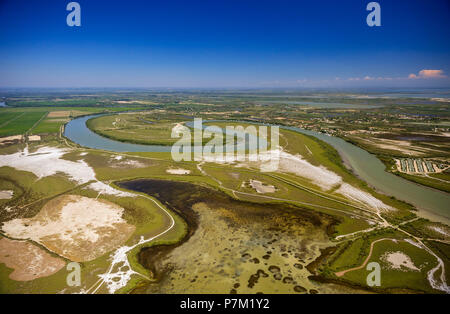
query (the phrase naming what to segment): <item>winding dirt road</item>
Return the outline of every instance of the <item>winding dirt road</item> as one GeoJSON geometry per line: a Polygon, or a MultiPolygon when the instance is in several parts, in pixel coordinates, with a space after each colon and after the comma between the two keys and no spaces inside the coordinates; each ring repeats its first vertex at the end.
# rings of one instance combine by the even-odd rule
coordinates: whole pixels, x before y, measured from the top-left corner
{"type": "Polygon", "coordinates": [[[362,264],[359,266],[335,273],[335,274],[337,277],[341,277],[347,273],[352,271],[357,270],[364,268],[370,259],[372,254],[374,245],[379,242],[385,240],[389,240],[394,241],[394,239],[387,238],[383,238],[374,241],[371,243],[369,253],[368,255],[362,264]]]}

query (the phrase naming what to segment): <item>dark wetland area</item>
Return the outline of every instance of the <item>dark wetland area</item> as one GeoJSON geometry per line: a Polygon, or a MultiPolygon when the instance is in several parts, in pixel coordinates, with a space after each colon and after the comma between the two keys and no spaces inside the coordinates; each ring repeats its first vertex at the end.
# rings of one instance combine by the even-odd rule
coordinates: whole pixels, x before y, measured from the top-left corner
{"type": "Polygon", "coordinates": [[[188,231],[182,242],[172,245],[159,245],[142,249],[139,255],[139,262],[152,272],[154,281],[143,287],[136,288],[134,292],[185,293],[198,293],[205,291],[220,293],[280,293],[285,292],[298,293],[329,292],[337,287],[327,285],[326,287],[306,279],[310,274],[305,267],[320,255],[320,250],[330,245],[328,238],[338,220],[330,216],[287,204],[267,203],[263,204],[237,200],[217,190],[189,183],[158,180],[142,179],[118,183],[122,188],[145,193],[154,197],[181,216],[187,222],[188,231]]]}

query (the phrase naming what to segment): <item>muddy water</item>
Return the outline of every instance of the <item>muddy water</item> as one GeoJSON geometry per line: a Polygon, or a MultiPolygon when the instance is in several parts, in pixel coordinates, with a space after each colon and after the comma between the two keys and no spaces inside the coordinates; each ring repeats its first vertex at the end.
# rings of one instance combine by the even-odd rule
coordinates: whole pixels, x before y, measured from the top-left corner
{"type": "Polygon", "coordinates": [[[177,245],[152,247],[142,250],[139,257],[141,263],[152,272],[158,282],[139,288],[136,292],[159,293],[229,293],[305,293],[318,291],[323,293],[342,292],[349,292],[347,288],[313,282],[308,279],[311,273],[305,267],[320,255],[320,250],[331,245],[327,233],[331,232],[335,221],[333,217],[289,205],[258,204],[237,201],[218,191],[188,183],[153,180],[135,180],[119,183],[121,187],[146,193],[157,198],[167,206],[178,213],[188,222],[189,232],[185,239],[177,245]]]}

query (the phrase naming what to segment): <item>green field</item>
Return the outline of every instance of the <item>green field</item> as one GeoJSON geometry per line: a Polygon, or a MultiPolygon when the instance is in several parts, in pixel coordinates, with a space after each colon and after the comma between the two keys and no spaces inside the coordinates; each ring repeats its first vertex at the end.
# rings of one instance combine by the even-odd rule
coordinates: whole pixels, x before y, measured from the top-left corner
{"type": "MultiPolygon", "coordinates": [[[[429,270],[437,265],[436,259],[426,251],[403,241],[397,243],[387,240],[378,243],[374,246],[374,250],[368,263],[373,262],[378,262],[381,266],[381,285],[378,289],[384,289],[413,290],[421,292],[437,292],[430,287],[429,283],[424,276],[429,270]],[[420,269],[419,271],[411,270],[406,268],[398,269],[392,269],[390,265],[384,261],[383,256],[388,252],[401,252],[410,257],[415,266],[420,269]]],[[[365,269],[362,269],[347,273],[344,277],[345,279],[361,285],[366,285],[366,278],[369,272],[365,269]]]]}
{"type": "Polygon", "coordinates": [[[6,136],[23,134],[30,130],[40,119],[44,117],[48,113],[45,111],[39,111],[37,112],[25,112],[21,114],[15,119],[14,118],[2,124],[0,128],[0,136],[6,136]]]}
{"type": "Polygon", "coordinates": [[[14,135],[20,135],[28,132],[31,134],[51,134],[58,133],[61,126],[68,122],[68,120],[77,116],[91,114],[107,112],[116,112],[139,109],[141,107],[113,107],[109,108],[101,107],[65,107],[61,106],[49,107],[44,102],[41,106],[31,107],[27,108],[23,107],[11,108],[0,108],[0,137],[14,135]],[[57,113],[67,113],[59,117],[57,113]]]}
{"type": "Polygon", "coordinates": [[[423,176],[419,175],[412,175],[404,173],[396,172],[394,173],[404,178],[423,185],[427,186],[446,192],[450,193],[450,174],[446,173],[432,174],[428,174],[428,177],[423,176]]]}
{"type": "MultiPolygon", "coordinates": [[[[0,191],[13,191],[12,199],[0,199],[0,224],[16,218],[33,217],[51,200],[62,195],[74,195],[107,200],[124,208],[123,219],[137,229],[124,245],[132,245],[144,238],[148,239],[166,230],[170,217],[176,221],[173,229],[154,240],[134,248],[127,256],[133,270],[138,272],[119,293],[139,292],[156,293],[208,290],[229,293],[239,284],[238,293],[290,293],[317,289],[326,293],[356,288],[385,293],[399,292],[440,293],[431,287],[426,275],[438,262],[428,249],[443,259],[448,281],[449,273],[449,231],[447,225],[417,218],[410,205],[375,191],[348,169],[335,149],[316,138],[281,128],[280,143],[284,151],[316,167],[331,171],[343,179],[331,187],[299,172],[284,169],[273,172],[262,172],[259,162],[242,161],[229,163],[185,161],[174,162],[170,153],[119,153],[83,148],[58,133],[64,124],[78,116],[99,113],[109,114],[88,120],[87,126],[98,134],[119,141],[142,144],[171,145],[179,139],[170,138],[174,125],[193,121],[193,117],[202,117],[205,126],[207,120],[222,120],[209,123],[220,127],[269,123],[307,128],[339,136],[347,131],[377,127],[383,136],[395,138],[398,134],[382,133],[388,123],[400,123],[398,119],[386,116],[400,108],[434,115],[438,109],[413,105],[409,107],[396,107],[385,100],[366,100],[371,104],[381,104],[385,107],[365,111],[357,108],[347,110],[314,107],[314,98],[308,107],[292,104],[305,99],[288,94],[247,92],[239,94],[225,92],[179,93],[134,92],[122,91],[115,94],[94,93],[87,95],[40,95],[10,97],[6,102],[9,107],[0,108],[0,137],[24,134],[42,135],[40,142],[27,141],[0,145],[0,157],[21,151],[27,146],[31,156],[45,157],[34,152],[41,147],[64,148],[61,159],[88,166],[95,174],[95,179],[114,189],[131,192],[120,187],[120,183],[141,179],[150,179],[156,182],[153,193],[146,194],[133,190],[134,196],[119,196],[88,187],[93,181],[78,184],[60,169],[51,175],[40,177],[32,173],[7,166],[0,167],[0,191]],[[336,273],[360,266],[368,256],[371,243],[381,239],[389,239],[376,243],[369,261],[379,262],[382,268],[382,287],[371,288],[366,285],[366,268],[351,271],[338,278],[336,273]],[[342,181],[396,209],[380,210],[339,190],[342,181]],[[400,252],[408,256],[420,270],[394,269],[386,260],[387,253],[400,252]],[[266,187],[273,186],[273,191],[261,192],[250,185],[256,180],[266,187]],[[403,240],[419,239],[427,248],[420,248],[403,240]],[[249,284],[256,276],[262,277],[253,291],[249,284]],[[269,269],[281,268],[279,280],[269,269]],[[170,173],[176,169],[189,172],[185,174],[170,173]],[[162,273],[153,272],[152,265],[156,265],[162,273]],[[169,210],[170,216],[164,214],[160,206],[169,210]],[[327,281],[338,285],[327,286],[327,281]],[[293,289],[296,284],[304,288],[293,289]]],[[[64,268],[51,276],[23,282],[10,280],[11,269],[0,263],[0,293],[32,293],[79,292],[79,288],[67,288],[65,281],[67,272],[64,268]]],[[[92,287],[111,264],[110,252],[83,264],[83,288],[92,287]]],[[[434,186],[448,192],[447,183],[441,182],[434,186]]],[[[444,180],[448,179],[448,173],[430,176],[444,180]]],[[[339,94],[329,98],[336,102],[343,102],[339,94]]],[[[420,124],[424,132],[430,131],[427,124],[420,124]]],[[[351,99],[344,102],[357,105],[358,100],[351,99]]],[[[104,285],[97,292],[108,293],[104,285]]],[[[436,140],[441,149],[446,142],[436,140]]],[[[383,161],[393,159],[385,154],[383,161]]],[[[386,153],[381,149],[375,153],[386,153]]]]}
{"type": "Polygon", "coordinates": [[[172,129],[175,125],[174,121],[166,120],[158,120],[154,119],[154,115],[147,114],[126,114],[106,116],[101,117],[88,120],[87,125],[93,131],[101,135],[115,140],[140,144],[155,145],[173,145],[177,140],[176,138],[171,139],[171,133],[172,129]]]}

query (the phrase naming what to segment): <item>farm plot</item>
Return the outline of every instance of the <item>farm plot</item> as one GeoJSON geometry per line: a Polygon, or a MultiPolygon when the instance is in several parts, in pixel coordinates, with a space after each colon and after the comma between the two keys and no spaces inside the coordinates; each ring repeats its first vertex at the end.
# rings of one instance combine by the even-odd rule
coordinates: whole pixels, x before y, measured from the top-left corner
{"type": "Polygon", "coordinates": [[[32,128],[47,112],[26,112],[15,118],[13,117],[8,123],[4,123],[0,128],[0,136],[7,136],[11,135],[22,134],[26,132],[32,128]]]}

